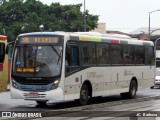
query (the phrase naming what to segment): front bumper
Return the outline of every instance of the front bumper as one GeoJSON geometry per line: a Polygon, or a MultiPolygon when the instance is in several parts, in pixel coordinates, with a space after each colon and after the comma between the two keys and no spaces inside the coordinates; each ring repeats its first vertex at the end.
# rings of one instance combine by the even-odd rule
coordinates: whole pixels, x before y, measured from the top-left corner
{"type": "Polygon", "coordinates": [[[10,89],[10,94],[12,99],[23,99],[28,100],[43,101],[51,100],[54,101],[63,101],[64,99],[63,90],[59,87],[56,89],[44,92],[33,92],[33,93],[37,93],[35,94],[36,95],[32,94],[32,97],[31,95],[32,91],[23,91],[16,89],[11,86],[10,89]]]}

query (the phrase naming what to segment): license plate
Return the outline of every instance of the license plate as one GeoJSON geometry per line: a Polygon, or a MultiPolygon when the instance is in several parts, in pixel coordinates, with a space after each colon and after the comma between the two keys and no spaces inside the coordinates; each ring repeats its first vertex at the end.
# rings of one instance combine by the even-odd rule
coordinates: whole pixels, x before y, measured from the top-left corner
{"type": "Polygon", "coordinates": [[[28,97],[38,97],[38,92],[30,92],[28,95],[28,97]]]}

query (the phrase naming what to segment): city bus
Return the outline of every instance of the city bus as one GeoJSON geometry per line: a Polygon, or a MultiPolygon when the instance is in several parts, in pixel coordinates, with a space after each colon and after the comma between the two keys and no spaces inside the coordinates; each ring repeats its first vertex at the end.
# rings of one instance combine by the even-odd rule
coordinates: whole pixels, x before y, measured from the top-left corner
{"type": "Polygon", "coordinates": [[[20,34],[16,39],[14,48],[13,52],[12,65],[10,86],[11,98],[16,99],[35,100],[37,104],[44,105],[48,101],[62,102],[63,101],[75,101],[82,105],[86,105],[90,101],[92,97],[108,96],[116,94],[120,94],[124,98],[135,98],[137,90],[140,90],[154,85],[155,73],[155,61],[154,46],[153,42],[149,41],[145,41],[134,39],[129,37],[88,32],[34,32],[32,33],[28,33],[20,34]]]}
{"type": "Polygon", "coordinates": [[[8,79],[8,71],[9,73],[8,66],[8,55],[6,54],[7,40],[7,36],[1,35],[0,36],[0,92],[3,92],[7,90],[7,86],[9,82],[8,79]]]}

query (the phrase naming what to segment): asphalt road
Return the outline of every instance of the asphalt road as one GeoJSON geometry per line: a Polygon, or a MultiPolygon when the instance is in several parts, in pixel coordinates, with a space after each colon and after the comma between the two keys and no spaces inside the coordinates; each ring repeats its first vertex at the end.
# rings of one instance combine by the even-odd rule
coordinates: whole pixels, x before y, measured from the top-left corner
{"type": "MultiPolygon", "coordinates": [[[[11,100],[9,91],[7,92],[0,93],[0,111],[42,111],[55,110],[67,108],[75,107],[78,105],[74,102],[73,101],[60,103],[48,102],[46,106],[40,106],[34,101],[30,101],[19,99],[12,99],[11,100]]],[[[153,96],[160,96],[160,89],[158,88],[154,89],[146,88],[148,89],[141,90],[137,92],[137,96],[136,98],[148,97],[153,96]]],[[[107,102],[118,101],[122,100],[122,99],[119,94],[117,95],[113,95],[108,97],[98,98],[93,99],[93,100],[90,104],[104,103],[107,102]]]]}

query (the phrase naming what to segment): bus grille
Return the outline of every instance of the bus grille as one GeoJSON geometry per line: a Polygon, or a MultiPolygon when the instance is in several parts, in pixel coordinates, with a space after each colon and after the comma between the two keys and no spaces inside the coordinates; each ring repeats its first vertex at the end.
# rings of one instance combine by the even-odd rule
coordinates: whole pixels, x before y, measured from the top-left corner
{"type": "Polygon", "coordinates": [[[36,96],[30,96],[26,93],[25,93],[22,95],[26,98],[45,98],[46,96],[46,94],[39,94],[36,96]]]}
{"type": "Polygon", "coordinates": [[[21,90],[26,91],[31,91],[44,92],[50,90],[47,88],[41,88],[37,89],[39,88],[34,89],[30,88],[21,87],[21,90]]]}
{"type": "Polygon", "coordinates": [[[18,84],[27,85],[47,85],[53,82],[53,80],[16,80],[16,82],[20,83],[18,84]]]}

